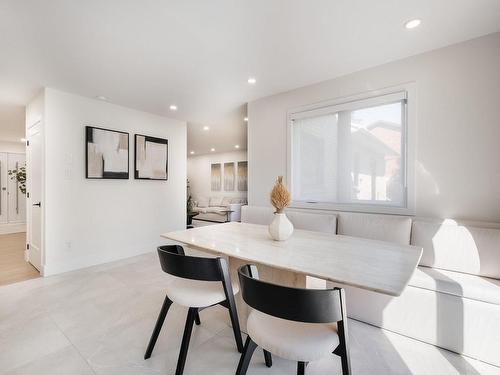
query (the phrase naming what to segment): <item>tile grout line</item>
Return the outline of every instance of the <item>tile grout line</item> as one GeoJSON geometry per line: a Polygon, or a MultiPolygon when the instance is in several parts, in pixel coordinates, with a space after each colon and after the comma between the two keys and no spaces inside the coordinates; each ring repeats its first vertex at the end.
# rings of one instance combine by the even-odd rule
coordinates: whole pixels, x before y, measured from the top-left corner
{"type": "Polygon", "coordinates": [[[80,357],[85,363],[92,372],[93,374],[98,375],[94,369],[84,356],[82,354],[80,351],[65,333],[53,318],[51,313],[49,312],[48,311],[48,315],[50,319],[57,328],[68,341],[70,344],[76,351],[80,357]]]}

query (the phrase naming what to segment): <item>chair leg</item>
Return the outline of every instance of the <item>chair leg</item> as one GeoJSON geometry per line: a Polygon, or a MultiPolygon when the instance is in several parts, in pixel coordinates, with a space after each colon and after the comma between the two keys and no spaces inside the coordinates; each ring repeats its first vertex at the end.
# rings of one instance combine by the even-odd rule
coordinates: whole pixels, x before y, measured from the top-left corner
{"type": "Polygon", "coordinates": [[[163,324],[168,311],[172,303],[172,301],[166,296],[161,309],[158,317],[145,354],[143,359],[148,359],[151,355],[157,340],[163,324]]]}
{"type": "Polygon", "coordinates": [[[347,317],[345,299],[345,293],[344,289],[340,289],[341,304],[341,308],[343,319],[337,322],[338,331],[339,337],[339,346],[336,351],[337,351],[341,358],[342,370],[342,375],[351,375],[350,351],[349,348],[349,339],[347,321],[347,317]]]}
{"type": "Polygon", "coordinates": [[[199,326],[201,324],[200,315],[199,317],[199,313],[197,310],[195,317],[195,324],[199,326]]]}
{"type": "Polygon", "coordinates": [[[219,258],[219,262],[220,272],[222,279],[222,283],[226,299],[227,300],[220,303],[228,306],[232,326],[238,351],[241,353],[243,350],[243,345],[240,328],[234,296],[231,280],[227,263],[224,258],[219,258]]]}
{"type": "Polygon", "coordinates": [[[265,361],[265,363],[268,368],[272,367],[272,357],[271,353],[265,350],[263,350],[265,361]]]}
{"type": "Polygon", "coordinates": [[[239,363],[237,368],[236,375],[246,375],[250,361],[255,350],[257,346],[257,344],[248,336],[246,340],[242,355],[241,355],[239,363]]]}
{"type": "Polygon", "coordinates": [[[297,375],[305,375],[306,363],[307,362],[298,362],[297,369],[297,375]]]}
{"type": "Polygon", "coordinates": [[[183,336],[179,355],[175,375],[182,375],[183,373],[191,336],[196,313],[197,313],[197,308],[189,308],[187,316],[186,323],[183,336]]]}
{"type": "Polygon", "coordinates": [[[243,344],[239,322],[239,319],[237,314],[236,305],[234,298],[234,295],[230,295],[227,299],[229,306],[229,312],[232,326],[238,352],[242,353],[243,349],[243,344]]]}

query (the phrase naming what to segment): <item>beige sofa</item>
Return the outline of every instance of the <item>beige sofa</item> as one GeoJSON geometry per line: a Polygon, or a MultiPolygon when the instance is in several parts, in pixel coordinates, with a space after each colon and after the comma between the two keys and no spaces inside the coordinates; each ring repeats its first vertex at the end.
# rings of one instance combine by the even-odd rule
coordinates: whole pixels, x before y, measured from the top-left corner
{"type": "MultiPolygon", "coordinates": [[[[424,250],[420,263],[403,294],[398,298],[343,285],[347,294],[347,309],[350,317],[377,326],[462,354],[496,365],[500,367],[500,224],[482,223],[472,223],[400,216],[336,212],[329,215],[328,222],[332,222],[331,216],[335,216],[337,224],[336,234],[347,235],[421,246],[424,250]]],[[[246,206],[242,213],[242,221],[266,224],[272,219],[272,210],[268,208],[246,206]]],[[[325,227],[315,220],[299,219],[305,215],[316,215],[320,221],[326,216],[289,210],[288,214],[296,228],[324,231],[325,227]],[[308,228],[303,227],[301,223],[307,223],[308,228]]]]}
{"type": "Polygon", "coordinates": [[[241,207],[246,204],[246,198],[218,197],[213,197],[207,198],[201,197],[194,201],[193,212],[199,213],[192,219],[210,222],[241,221],[241,207]],[[227,210],[232,211],[228,215],[227,210]]]}

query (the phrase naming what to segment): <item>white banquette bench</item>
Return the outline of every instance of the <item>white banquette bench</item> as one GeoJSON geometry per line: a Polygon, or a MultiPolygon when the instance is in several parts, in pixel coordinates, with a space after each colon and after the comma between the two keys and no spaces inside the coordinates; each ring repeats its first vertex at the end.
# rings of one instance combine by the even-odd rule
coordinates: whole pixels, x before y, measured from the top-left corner
{"type": "MultiPolygon", "coordinates": [[[[436,220],[401,216],[337,212],[333,214],[318,214],[287,210],[287,216],[297,229],[310,230],[423,246],[423,253],[420,263],[403,294],[398,298],[343,285],[346,290],[348,315],[352,318],[499,366],[500,362],[500,224],[472,224],[450,220],[436,220]]],[[[266,207],[244,206],[242,212],[242,222],[269,224],[272,219],[272,209],[266,207]]]]}

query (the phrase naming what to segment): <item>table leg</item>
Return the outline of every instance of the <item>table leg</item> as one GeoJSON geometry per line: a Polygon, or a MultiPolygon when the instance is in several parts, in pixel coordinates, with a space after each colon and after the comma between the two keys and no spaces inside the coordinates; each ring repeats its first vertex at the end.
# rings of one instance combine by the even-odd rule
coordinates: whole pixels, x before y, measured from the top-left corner
{"type": "MultiPolygon", "coordinates": [[[[257,266],[260,280],[271,282],[282,285],[294,287],[306,288],[308,283],[306,275],[272,267],[252,262],[245,261],[238,258],[231,257],[221,254],[218,255],[224,258],[225,258],[229,265],[229,269],[232,280],[236,280],[239,286],[239,280],[237,272],[239,267],[251,263],[257,266]]],[[[235,298],[241,331],[246,333],[246,324],[250,309],[243,300],[239,292],[235,297],[235,298]]],[[[198,256],[213,257],[217,255],[208,252],[195,246],[190,245],[185,247],[187,255],[198,256]]],[[[227,317],[228,324],[230,325],[229,315],[227,317]]]]}
{"type": "MultiPolygon", "coordinates": [[[[306,288],[306,275],[297,273],[260,264],[255,264],[257,267],[259,275],[259,279],[282,285],[294,287],[306,288]]],[[[250,309],[243,300],[239,292],[235,297],[241,330],[246,333],[246,324],[250,309]]],[[[237,258],[229,257],[229,267],[232,280],[238,280],[237,270],[240,266],[250,263],[237,258]]]]}

